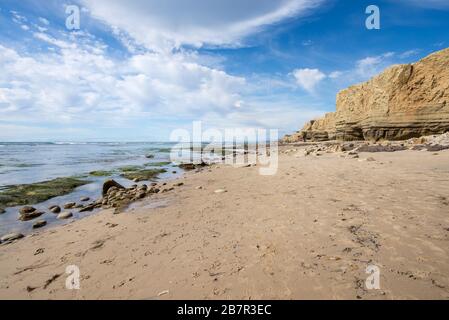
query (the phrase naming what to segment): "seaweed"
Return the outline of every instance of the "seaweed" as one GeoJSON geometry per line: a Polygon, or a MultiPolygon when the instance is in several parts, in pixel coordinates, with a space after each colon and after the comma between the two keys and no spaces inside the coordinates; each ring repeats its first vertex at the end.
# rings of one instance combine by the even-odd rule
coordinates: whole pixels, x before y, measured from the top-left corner
{"type": "Polygon", "coordinates": [[[166,170],[164,169],[145,169],[147,170],[142,170],[130,171],[122,173],[121,176],[127,179],[137,181],[142,181],[154,179],[158,174],[166,172],[166,170]]]}
{"type": "Polygon", "coordinates": [[[149,163],[145,164],[145,166],[149,166],[158,167],[166,166],[171,164],[171,162],[152,162],[154,163],[149,163]]]}
{"type": "Polygon", "coordinates": [[[114,174],[114,171],[107,171],[100,170],[96,171],[93,171],[88,174],[92,176],[102,177],[106,176],[110,176],[114,174]]]}
{"type": "Polygon", "coordinates": [[[10,207],[22,205],[30,205],[42,202],[54,197],[64,195],[69,193],[78,187],[90,183],[88,180],[82,180],[72,177],[66,177],[62,178],[57,178],[52,180],[29,184],[12,185],[6,187],[0,191],[0,207],[10,207]]]}

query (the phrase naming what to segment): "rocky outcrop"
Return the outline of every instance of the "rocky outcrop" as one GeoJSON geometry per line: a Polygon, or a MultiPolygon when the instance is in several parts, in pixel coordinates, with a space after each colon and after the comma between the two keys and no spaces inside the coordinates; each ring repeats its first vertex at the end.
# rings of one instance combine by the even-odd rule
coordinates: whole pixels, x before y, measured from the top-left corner
{"type": "MultiPolygon", "coordinates": [[[[441,134],[449,131],[449,48],[433,54],[414,64],[392,66],[379,75],[364,83],[352,86],[338,93],[336,102],[337,108],[335,113],[328,114],[322,119],[311,121],[299,132],[294,135],[298,142],[304,138],[317,141],[337,139],[342,140],[402,140],[426,135],[441,134]]],[[[289,142],[295,142],[292,135],[285,140],[289,142]]]]}

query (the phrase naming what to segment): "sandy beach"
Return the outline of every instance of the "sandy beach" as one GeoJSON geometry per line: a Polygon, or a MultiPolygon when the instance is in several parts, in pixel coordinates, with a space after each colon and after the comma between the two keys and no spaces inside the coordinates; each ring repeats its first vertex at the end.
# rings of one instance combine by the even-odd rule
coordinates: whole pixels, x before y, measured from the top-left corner
{"type": "Polygon", "coordinates": [[[0,299],[351,299],[449,299],[449,150],[437,152],[415,151],[360,153],[359,158],[343,157],[340,152],[305,157],[303,147],[281,147],[277,175],[261,176],[257,167],[234,167],[214,164],[200,172],[190,172],[168,185],[184,184],[169,192],[157,194],[136,203],[127,211],[117,215],[107,209],[88,217],[30,235],[13,243],[0,245],[0,299]],[[74,264],[80,269],[80,290],[66,290],[66,268],[74,264]],[[376,265],[380,271],[380,290],[368,290],[365,285],[368,265],[376,265]],[[227,192],[216,193],[219,188],[227,192]]]}

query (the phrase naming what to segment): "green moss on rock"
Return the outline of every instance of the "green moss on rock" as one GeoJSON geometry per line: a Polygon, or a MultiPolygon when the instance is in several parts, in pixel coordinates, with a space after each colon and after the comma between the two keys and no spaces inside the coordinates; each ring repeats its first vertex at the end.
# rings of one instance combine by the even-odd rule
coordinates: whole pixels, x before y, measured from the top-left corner
{"type": "Polygon", "coordinates": [[[166,172],[166,170],[164,169],[148,169],[146,170],[142,170],[130,171],[122,173],[121,176],[127,179],[137,181],[142,181],[154,179],[158,174],[166,172]]]}
{"type": "Polygon", "coordinates": [[[106,176],[110,176],[114,174],[114,171],[107,171],[100,170],[96,171],[93,171],[89,173],[92,176],[102,177],[106,176]]]}
{"type": "Polygon", "coordinates": [[[78,187],[91,182],[86,180],[82,180],[72,177],[66,177],[64,178],[59,178],[47,181],[30,184],[15,185],[9,186],[0,192],[0,207],[9,207],[23,205],[30,205],[42,202],[54,197],[68,194],[78,187]]]}

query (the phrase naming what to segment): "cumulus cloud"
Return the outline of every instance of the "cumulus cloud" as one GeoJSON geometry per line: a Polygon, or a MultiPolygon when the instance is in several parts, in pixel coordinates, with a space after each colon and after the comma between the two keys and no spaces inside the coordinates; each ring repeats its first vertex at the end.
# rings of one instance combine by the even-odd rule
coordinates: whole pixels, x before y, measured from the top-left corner
{"type": "Polygon", "coordinates": [[[311,93],[313,93],[317,84],[327,77],[324,73],[317,69],[310,69],[306,68],[304,69],[297,69],[293,71],[293,75],[295,78],[298,85],[305,90],[311,93]]]}
{"type": "Polygon", "coordinates": [[[124,30],[140,43],[153,50],[161,51],[184,45],[191,45],[199,47],[205,44],[214,45],[230,45],[234,46],[246,36],[259,30],[264,26],[278,22],[284,19],[306,13],[311,9],[321,4],[325,0],[249,0],[245,1],[237,0],[186,0],[182,1],[172,0],[148,0],[144,1],[138,0],[123,1],[119,0],[82,0],[85,6],[89,8],[92,15],[104,21],[108,24],[124,30]]]}
{"type": "MultiPolygon", "coordinates": [[[[38,132],[39,124],[46,123],[66,124],[67,128],[84,124],[106,124],[112,127],[124,127],[132,120],[154,119],[158,117],[172,118],[175,122],[181,119],[193,119],[212,120],[237,126],[241,123],[253,123],[256,116],[260,125],[270,126],[274,121],[272,106],[280,104],[275,100],[271,104],[251,99],[252,90],[258,90],[243,77],[232,75],[221,69],[219,59],[202,55],[195,49],[186,50],[185,45],[199,47],[206,45],[217,46],[239,45],[246,36],[259,31],[265,26],[295,16],[305,14],[326,0],[250,0],[246,1],[190,0],[181,1],[169,0],[132,0],[125,2],[117,0],[79,0],[88,9],[83,12],[103,21],[129,52],[119,58],[111,55],[108,46],[84,30],[72,33],[56,29],[55,24],[42,17],[28,18],[17,12],[11,12],[12,20],[18,24],[35,21],[27,31],[38,44],[49,51],[19,50],[5,44],[0,44],[0,118],[3,122],[24,123],[38,132]]],[[[312,79],[297,80],[307,90],[311,90],[320,80],[320,73],[309,75],[312,79]]],[[[291,110],[290,115],[299,111],[291,110]]]]}
{"type": "Polygon", "coordinates": [[[63,122],[70,122],[89,119],[96,120],[100,118],[121,122],[128,117],[163,115],[181,116],[207,112],[226,113],[241,101],[241,92],[245,85],[245,79],[229,75],[220,70],[199,65],[181,54],[166,54],[146,53],[132,56],[128,59],[120,61],[106,57],[105,47],[84,38],[75,42],[52,38],[48,34],[34,33],[35,38],[57,48],[56,52],[31,56],[22,54],[10,48],[0,45],[0,62],[2,69],[0,76],[0,110],[2,120],[20,120],[33,119],[63,122]]]}

